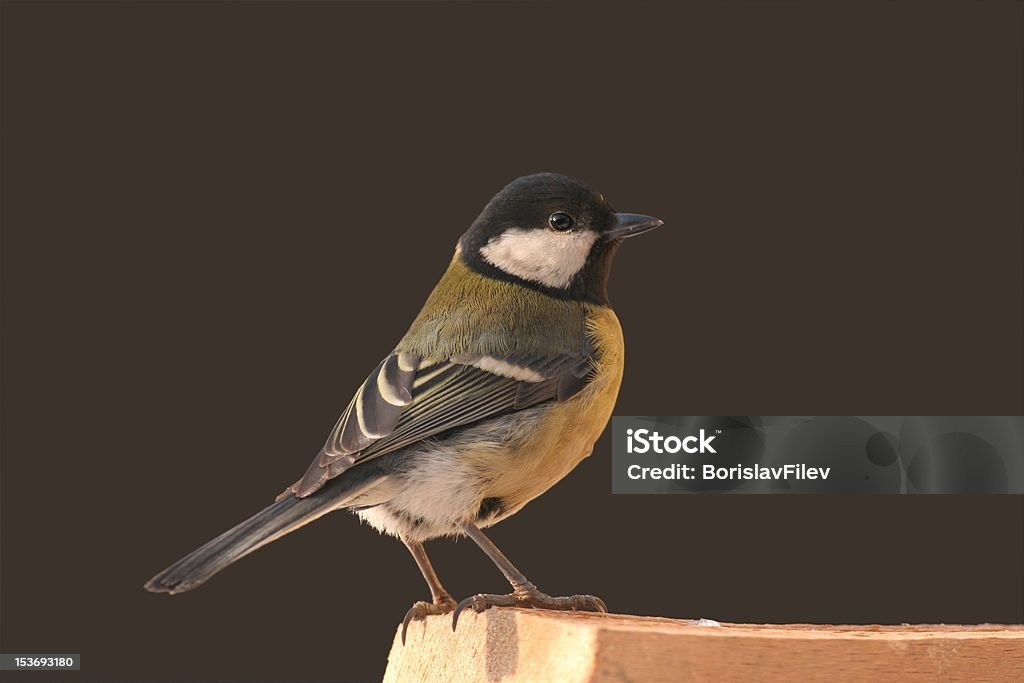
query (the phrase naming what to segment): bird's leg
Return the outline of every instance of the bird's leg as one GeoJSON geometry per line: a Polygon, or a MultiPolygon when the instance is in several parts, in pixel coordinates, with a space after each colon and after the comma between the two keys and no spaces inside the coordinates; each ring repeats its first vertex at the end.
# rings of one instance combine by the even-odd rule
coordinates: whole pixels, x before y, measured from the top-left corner
{"type": "Polygon", "coordinates": [[[553,597],[540,592],[483,533],[480,529],[470,523],[463,525],[463,531],[480,547],[502,572],[513,588],[513,593],[506,595],[480,594],[468,598],[459,603],[453,614],[452,626],[454,631],[461,613],[467,607],[478,613],[495,606],[510,606],[560,610],[607,612],[607,607],[600,598],[589,595],[577,595],[562,597],[553,597]]]}
{"type": "Polygon", "coordinates": [[[422,543],[401,537],[401,539],[411,553],[430,589],[432,597],[432,602],[418,601],[408,611],[403,621],[402,632],[402,642],[405,643],[407,629],[411,621],[421,619],[433,614],[445,614],[455,609],[456,603],[454,599],[443,586],[431,564],[422,543]]]}

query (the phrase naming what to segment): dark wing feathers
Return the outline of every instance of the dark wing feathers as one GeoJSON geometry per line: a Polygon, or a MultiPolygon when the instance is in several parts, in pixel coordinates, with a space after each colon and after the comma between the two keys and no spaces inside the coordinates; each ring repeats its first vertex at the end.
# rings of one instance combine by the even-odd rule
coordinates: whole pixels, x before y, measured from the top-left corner
{"type": "Polygon", "coordinates": [[[573,396],[584,388],[592,374],[594,368],[592,359],[588,356],[578,359],[571,368],[569,372],[565,373],[559,378],[556,397],[558,401],[563,401],[573,396]]]}
{"type": "Polygon", "coordinates": [[[337,458],[360,451],[392,431],[400,418],[403,408],[412,401],[413,383],[420,358],[407,354],[393,353],[381,362],[363,383],[341,417],[325,444],[324,451],[328,458],[337,458]]]}
{"type": "Polygon", "coordinates": [[[427,362],[413,354],[393,353],[380,363],[362,385],[342,415],[323,448],[302,478],[288,489],[302,498],[320,488],[324,482],[363,461],[394,451],[453,428],[551,400],[565,400],[585,387],[592,365],[589,351],[580,355],[563,355],[545,358],[514,353],[500,359],[479,354],[464,354],[447,361],[427,362]]]}

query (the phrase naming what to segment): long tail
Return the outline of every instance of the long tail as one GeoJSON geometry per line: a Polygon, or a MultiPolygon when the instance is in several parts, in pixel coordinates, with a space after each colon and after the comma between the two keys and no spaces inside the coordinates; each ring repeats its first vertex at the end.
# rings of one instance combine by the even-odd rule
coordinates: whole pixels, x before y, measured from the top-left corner
{"type": "Polygon", "coordinates": [[[145,583],[145,589],[152,592],[181,593],[195,588],[226,567],[259,548],[313,521],[323,515],[342,507],[370,486],[365,482],[355,487],[347,487],[343,493],[332,487],[326,487],[305,498],[299,498],[292,494],[286,495],[261,511],[182,558],[145,583]]]}

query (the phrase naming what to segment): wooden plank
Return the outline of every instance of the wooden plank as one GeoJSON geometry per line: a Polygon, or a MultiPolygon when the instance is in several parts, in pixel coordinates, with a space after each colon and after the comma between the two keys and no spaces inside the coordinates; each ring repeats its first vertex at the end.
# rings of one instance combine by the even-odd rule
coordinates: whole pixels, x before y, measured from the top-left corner
{"type": "Polygon", "coordinates": [[[463,613],[456,634],[451,631],[450,617],[435,616],[411,625],[404,647],[397,631],[384,677],[385,683],[448,681],[556,681],[560,683],[620,681],[653,682],[786,680],[791,681],[929,681],[1024,681],[1024,626],[985,625],[977,626],[924,625],[884,626],[751,625],[734,624],[702,625],[686,621],[661,618],[491,608],[483,614],[463,613]]]}

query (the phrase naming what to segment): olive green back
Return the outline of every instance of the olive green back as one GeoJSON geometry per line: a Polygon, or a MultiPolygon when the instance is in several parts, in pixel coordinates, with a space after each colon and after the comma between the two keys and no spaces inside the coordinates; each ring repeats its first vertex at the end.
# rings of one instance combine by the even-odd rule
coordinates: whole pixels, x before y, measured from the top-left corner
{"type": "Polygon", "coordinates": [[[524,354],[546,357],[562,354],[576,355],[582,353],[586,345],[585,332],[586,304],[578,301],[560,300],[511,282],[485,277],[470,270],[457,254],[396,350],[415,354],[427,359],[441,360],[463,353],[476,353],[501,357],[524,354]]]}

